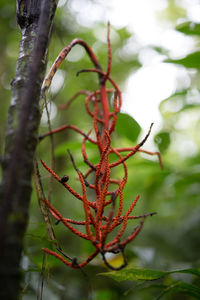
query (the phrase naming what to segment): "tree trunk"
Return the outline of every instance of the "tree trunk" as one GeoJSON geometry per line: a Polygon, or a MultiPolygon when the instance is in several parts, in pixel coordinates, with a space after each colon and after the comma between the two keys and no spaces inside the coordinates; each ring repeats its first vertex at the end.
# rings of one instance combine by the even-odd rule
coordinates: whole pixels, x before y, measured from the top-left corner
{"type": "Polygon", "coordinates": [[[11,102],[8,114],[8,124],[5,147],[5,154],[3,164],[3,178],[1,186],[0,219],[0,299],[18,299],[21,288],[20,285],[21,276],[20,265],[21,254],[23,250],[23,241],[27,225],[31,192],[31,179],[33,168],[33,159],[37,143],[38,129],[40,118],[40,109],[39,105],[41,85],[43,80],[46,63],[47,50],[51,32],[52,24],[57,4],[57,0],[17,0],[17,20],[22,32],[22,37],[19,48],[19,58],[17,64],[16,76],[12,83],[12,93],[11,102]]]}

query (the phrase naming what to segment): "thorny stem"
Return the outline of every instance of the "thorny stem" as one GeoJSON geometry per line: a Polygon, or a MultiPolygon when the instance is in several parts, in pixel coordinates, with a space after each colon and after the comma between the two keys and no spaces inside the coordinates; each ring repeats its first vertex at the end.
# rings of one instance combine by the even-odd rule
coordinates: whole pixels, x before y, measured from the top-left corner
{"type": "Polygon", "coordinates": [[[143,152],[150,155],[157,155],[161,166],[163,166],[160,153],[147,151],[141,148],[149,137],[153,124],[151,124],[149,131],[140,143],[133,147],[120,147],[115,149],[111,144],[112,137],[117,121],[117,116],[120,111],[122,101],[121,92],[117,85],[110,76],[112,55],[110,41],[110,25],[108,24],[107,42],[108,48],[108,64],[106,73],[103,71],[95,55],[87,44],[83,41],[79,39],[75,39],[67,46],[60,53],[49,72],[43,84],[42,92],[44,97],[51,83],[53,77],[60,65],[74,46],[78,44],[84,47],[96,69],[80,70],[77,75],[84,72],[96,72],[99,76],[99,89],[93,92],[82,90],[76,93],[66,104],[61,106],[61,109],[67,109],[75,98],[82,94],[86,95],[85,106],[86,112],[92,119],[93,130],[96,138],[90,138],[91,130],[86,134],[80,129],[72,125],[64,125],[45,134],[39,137],[39,141],[46,137],[58,133],[67,129],[72,129],[84,137],[82,144],[82,153],[84,162],[89,166],[89,170],[84,175],[77,167],[71,151],[67,150],[75,170],[76,170],[82,189],[82,194],[78,193],[68,185],[68,176],[60,177],[41,160],[41,162],[48,172],[71,193],[74,197],[82,202],[85,216],[83,221],[76,221],[68,218],[64,218],[60,212],[49,203],[48,199],[43,199],[49,211],[57,223],[61,222],[73,233],[78,236],[91,242],[95,248],[94,252],[83,262],[78,264],[76,259],[72,260],[60,250],[56,249],[62,254],[59,254],[43,247],[43,251],[59,259],[66,265],[72,268],[81,268],[88,264],[99,252],[105,264],[109,268],[113,270],[119,270],[125,267],[127,263],[124,252],[126,245],[136,238],[143,226],[145,218],[149,216],[153,216],[156,212],[136,216],[131,214],[139,199],[139,195],[136,196],[126,213],[122,216],[123,206],[123,191],[128,178],[128,172],[126,164],[126,160],[138,152],[143,152]],[[99,162],[96,164],[92,164],[87,156],[86,147],[86,142],[90,142],[96,146],[99,152],[99,162]],[[118,267],[114,267],[106,260],[106,252],[116,253],[121,252],[124,262],[118,267]],[[132,233],[126,238],[122,238],[127,227],[128,221],[134,219],[140,219],[140,224],[133,229],[132,233]],[[111,177],[111,170],[120,164],[122,166],[125,174],[121,180],[117,180],[111,177]],[[110,105],[108,99],[108,94],[114,92],[114,97],[113,112],[110,111],[110,105]],[[122,225],[115,237],[109,241],[109,235],[118,225],[122,225]],[[95,193],[96,198],[91,201],[88,198],[88,189],[92,189],[95,193]],[[117,158],[116,162],[109,163],[109,157],[111,153],[115,154],[117,158]],[[79,225],[85,227],[85,233],[75,228],[71,224],[79,225]],[[89,183],[87,178],[90,174],[94,174],[94,184],[89,183]],[[109,89],[105,86],[108,80],[115,90],[109,89]],[[116,184],[115,190],[111,190],[110,186],[116,184]],[[111,206],[107,214],[106,210],[106,206],[111,206]],[[129,152],[122,157],[122,152],[129,152]]]}

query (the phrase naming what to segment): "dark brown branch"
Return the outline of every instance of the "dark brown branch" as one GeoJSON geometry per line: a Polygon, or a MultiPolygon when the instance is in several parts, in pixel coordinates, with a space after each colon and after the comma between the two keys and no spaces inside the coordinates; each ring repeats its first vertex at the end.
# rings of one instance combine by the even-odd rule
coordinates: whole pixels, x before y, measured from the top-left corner
{"type": "Polygon", "coordinates": [[[46,61],[46,55],[53,19],[57,4],[57,0],[17,0],[17,18],[22,31],[22,39],[20,45],[20,54],[17,66],[16,78],[12,81],[12,97],[8,117],[8,126],[6,139],[4,163],[3,164],[3,176],[1,193],[0,214],[0,299],[17,299],[20,291],[20,286],[21,274],[19,265],[23,248],[23,241],[28,221],[29,206],[31,193],[31,178],[33,170],[33,159],[35,150],[37,143],[37,135],[40,118],[40,111],[39,107],[40,91],[45,69],[46,61]]]}

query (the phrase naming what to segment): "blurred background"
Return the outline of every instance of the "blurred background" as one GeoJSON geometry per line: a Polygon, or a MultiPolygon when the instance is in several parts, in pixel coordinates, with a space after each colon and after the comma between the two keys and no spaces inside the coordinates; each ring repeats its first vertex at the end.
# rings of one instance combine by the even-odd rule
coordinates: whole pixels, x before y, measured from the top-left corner
{"type": "MultiPolygon", "coordinates": [[[[200,140],[199,136],[200,128],[199,76],[200,60],[200,1],[196,0],[75,0],[59,0],[49,52],[48,70],[62,48],[71,42],[76,37],[83,39],[91,46],[105,71],[107,62],[107,48],[106,41],[107,21],[111,22],[112,67],[111,76],[118,84],[123,94],[122,121],[115,134],[115,143],[118,147],[135,145],[145,136],[151,123],[154,122],[154,127],[144,149],[151,151],[161,151],[165,169],[161,169],[156,157],[138,154],[127,161],[129,173],[128,182],[124,194],[125,212],[137,194],[141,196],[134,213],[135,215],[156,211],[157,215],[147,218],[142,232],[126,249],[129,265],[135,268],[146,268],[164,271],[198,267],[200,262],[200,205],[199,201],[200,187],[200,140]],[[135,121],[139,124],[135,128],[135,121]]],[[[59,261],[51,257],[46,258],[44,275],[42,275],[43,255],[41,247],[52,247],[46,236],[46,231],[35,192],[33,191],[31,206],[29,227],[25,239],[25,249],[22,261],[22,268],[25,274],[22,286],[25,290],[23,300],[42,299],[81,299],[108,300],[129,299],[146,300],[158,297],[162,289],[179,281],[200,285],[192,275],[173,275],[152,283],[138,283],[127,281],[119,283],[109,278],[96,274],[107,271],[99,256],[85,268],[86,275],[79,271],[69,269],[59,261]],[[41,288],[44,283],[42,298],[40,296],[41,288]]],[[[49,95],[49,106],[52,129],[68,123],[81,127],[85,133],[91,128],[91,120],[84,112],[84,97],[80,96],[66,111],[59,110],[58,105],[64,103],[74,94],[81,89],[94,90],[99,86],[96,74],[84,74],[76,77],[76,71],[92,66],[83,48],[76,46],[58,71],[52,83],[49,95]]],[[[5,0],[0,1],[0,47],[1,51],[0,60],[1,117],[0,122],[0,156],[3,152],[8,110],[11,95],[10,82],[14,78],[19,45],[21,35],[16,23],[15,5],[5,0]]],[[[66,152],[66,147],[71,150],[78,166],[83,172],[87,169],[82,160],[81,153],[81,138],[73,132],[62,132],[54,137],[55,170],[60,177],[66,174],[70,176],[70,185],[80,192],[80,186],[66,152]]],[[[81,203],[72,197],[57,182],[53,181],[51,200],[53,204],[65,217],[81,220],[84,216],[81,203]]],[[[57,237],[65,252],[71,256],[75,256],[81,261],[91,253],[93,247],[87,242],[75,237],[60,224],[54,227],[57,237]]],[[[47,137],[38,147],[38,158],[50,164],[50,141],[47,137]]],[[[49,192],[49,174],[39,165],[46,196],[49,192]]],[[[194,299],[193,296],[177,294],[164,295],[163,299],[194,299]]],[[[98,161],[98,156],[93,147],[87,146],[89,159],[93,162],[98,161]]],[[[48,132],[47,117],[44,112],[41,122],[40,133],[48,132]]],[[[131,220],[126,231],[130,233],[137,222],[131,220]]],[[[110,258],[115,266],[120,262],[120,257],[110,258]]],[[[116,173],[118,177],[122,176],[120,167],[116,173]]]]}

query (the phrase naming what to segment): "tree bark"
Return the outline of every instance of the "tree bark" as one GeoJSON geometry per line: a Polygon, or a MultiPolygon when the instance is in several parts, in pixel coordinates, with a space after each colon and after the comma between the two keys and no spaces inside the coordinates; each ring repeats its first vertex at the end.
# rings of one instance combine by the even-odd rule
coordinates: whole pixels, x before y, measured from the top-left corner
{"type": "Polygon", "coordinates": [[[31,187],[31,180],[33,169],[33,159],[37,143],[38,129],[40,121],[40,108],[39,104],[41,87],[44,75],[46,63],[47,50],[51,32],[52,24],[57,4],[57,0],[17,0],[17,20],[22,32],[22,37],[19,48],[19,58],[17,63],[16,76],[12,83],[12,93],[11,102],[8,114],[8,123],[5,147],[5,154],[3,162],[3,173],[0,196],[1,196],[0,209],[0,299],[18,299],[21,288],[20,286],[21,276],[20,266],[21,254],[23,250],[23,244],[24,236],[28,222],[29,207],[32,188],[31,187]]]}

